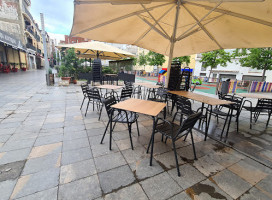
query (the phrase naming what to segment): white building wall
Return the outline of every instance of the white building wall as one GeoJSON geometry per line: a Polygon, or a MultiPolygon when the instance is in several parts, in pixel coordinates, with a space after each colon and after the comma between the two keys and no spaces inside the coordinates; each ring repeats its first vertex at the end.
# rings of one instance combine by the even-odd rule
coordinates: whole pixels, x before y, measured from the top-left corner
{"type": "MultiPolygon", "coordinates": [[[[211,78],[214,77],[213,74],[216,74],[216,78],[219,78],[219,75],[222,74],[230,74],[235,75],[237,80],[243,80],[243,76],[257,76],[261,77],[263,72],[262,70],[253,69],[248,67],[242,67],[238,61],[238,59],[234,59],[233,58],[232,63],[227,63],[227,66],[225,67],[219,66],[215,69],[213,71],[215,72],[211,74],[211,78]]],[[[203,71],[201,69],[202,64],[200,61],[201,59],[199,55],[198,56],[196,55],[195,61],[196,59],[194,74],[194,76],[200,76],[201,73],[206,73],[206,77],[210,76],[209,75],[210,69],[210,67],[209,67],[203,71]]],[[[272,72],[271,70],[267,70],[265,75],[266,77],[266,81],[268,82],[272,82],[272,72]]]]}

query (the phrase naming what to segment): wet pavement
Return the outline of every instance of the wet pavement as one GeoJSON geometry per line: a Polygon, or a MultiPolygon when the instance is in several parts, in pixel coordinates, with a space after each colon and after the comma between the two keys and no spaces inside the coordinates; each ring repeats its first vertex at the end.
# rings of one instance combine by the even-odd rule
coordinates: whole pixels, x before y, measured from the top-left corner
{"type": "MultiPolygon", "coordinates": [[[[165,144],[160,141],[159,135],[155,139],[153,166],[149,166],[149,156],[146,152],[152,129],[152,119],[147,116],[139,115],[140,136],[137,135],[136,126],[132,126],[134,150],[131,150],[127,126],[117,124],[113,134],[112,152],[109,148],[109,135],[105,136],[104,144],[99,144],[108,119],[104,110],[101,121],[98,121],[98,112],[90,110],[85,118],[86,103],[80,112],[82,97],[80,86],[71,85],[67,87],[46,87],[44,71],[29,71],[9,74],[0,74],[0,199],[49,199],[95,199],[99,200],[126,199],[169,199],[173,200],[182,199],[272,199],[272,171],[271,167],[272,159],[271,149],[272,137],[272,122],[266,130],[264,122],[267,116],[262,116],[250,131],[248,114],[244,110],[241,116],[239,133],[236,132],[236,123],[232,122],[229,136],[226,141],[226,145],[213,139],[203,140],[203,135],[197,131],[193,132],[196,145],[197,161],[193,160],[193,152],[190,140],[176,142],[181,174],[181,178],[177,176],[174,157],[170,140],[165,144]]],[[[209,132],[214,139],[219,139],[220,131],[223,126],[223,119],[217,123],[213,117],[209,132]]],[[[200,103],[194,102],[194,107],[199,107],[200,103]]]]}

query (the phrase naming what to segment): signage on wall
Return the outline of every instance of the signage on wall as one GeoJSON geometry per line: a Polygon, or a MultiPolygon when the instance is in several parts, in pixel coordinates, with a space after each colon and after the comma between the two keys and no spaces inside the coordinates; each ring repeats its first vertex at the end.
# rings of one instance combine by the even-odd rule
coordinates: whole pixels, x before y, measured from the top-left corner
{"type": "Polygon", "coordinates": [[[1,30],[0,31],[0,41],[9,45],[14,46],[12,47],[21,49],[26,50],[24,46],[22,45],[21,41],[17,39],[5,32],[1,30]]]}

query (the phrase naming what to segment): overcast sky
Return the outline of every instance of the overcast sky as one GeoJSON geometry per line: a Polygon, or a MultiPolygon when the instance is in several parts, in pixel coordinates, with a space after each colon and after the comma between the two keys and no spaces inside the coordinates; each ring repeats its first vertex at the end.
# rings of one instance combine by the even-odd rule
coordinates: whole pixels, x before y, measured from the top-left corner
{"type": "Polygon", "coordinates": [[[31,3],[31,7],[30,11],[33,17],[38,23],[40,26],[40,13],[44,13],[45,23],[45,28],[48,33],[51,33],[50,36],[54,36],[58,38],[56,39],[61,39],[63,36],[60,35],[69,35],[71,30],[73,19],[73,11],[74,7],[73,0],[32,0],[31,3]]]}

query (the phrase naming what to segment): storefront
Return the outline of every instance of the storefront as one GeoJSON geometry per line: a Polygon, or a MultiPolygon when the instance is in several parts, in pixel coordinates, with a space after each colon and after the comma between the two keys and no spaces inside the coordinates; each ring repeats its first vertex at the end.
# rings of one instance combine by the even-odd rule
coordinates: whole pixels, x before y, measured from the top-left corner
{"type": "Polygon", "coordinates": [[[10,69],[18,68],[16,69],[26,68],[27,66],[26,53],[25,54],[26,49],[23,46],[21,41],[15,38],[9,34],[1,30],[0,31],[0,62],[2,65],[0,66],[9,66],[10,69]]]}

